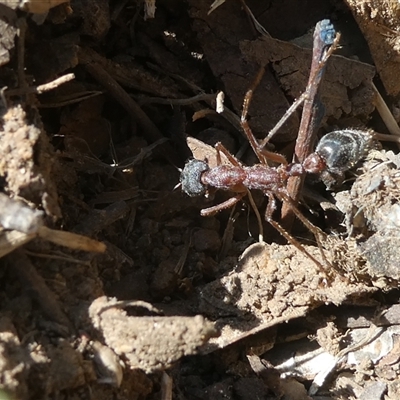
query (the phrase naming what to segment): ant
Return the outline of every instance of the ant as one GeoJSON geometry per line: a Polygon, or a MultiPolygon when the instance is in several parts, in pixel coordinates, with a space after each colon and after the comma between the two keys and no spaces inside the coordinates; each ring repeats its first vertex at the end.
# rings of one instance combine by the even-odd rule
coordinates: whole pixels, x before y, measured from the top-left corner
{"type": "MultiPolygon", "coordinates": [[[[323,252],[319,238],[322,232],[307,219],[298,209],[295,202],[287,190],[288,179],[292,177],[304,177],[305,173],[318,174],[329,172],[336,174],[341,174],[356,164],[365,154],[372,142],[372,133],[349,129],[342,131],[336,131],[329,133],[322,138],[315,150],[301,162],[288,163],[282,155],[269,151],[264,148],[271,138],[300,104],[311,100],[315,104],[314,99],[328,59],[337,45],[339,38],[329,20],[323,20],[317,24],[314,35],[314,46],[318,51],[317,62],[313,62],[308,86],[306,90],[294,103],[262,142],[258,142],[251,130],[247,120],[249,105],[254,91],[263,76],[264,68],[261,69],[252,86],[246,93],[241,118],[241,126],[250,144],[260,163],[253,166],[245,166],[220,143],[216,144],[217,167],[210,167],[207,162],[195,159],[188,161],[181,173],[180,181],[183,192],[192,197],[206,194],[208,187],[234,192],[232,197],[220,204],[201,210],[201,216],[209,216],[234,205],[247,195],[257,217],[260,228],[260,241],[262,241],[262,226],[260,214],[252,198],[250,191],[254,189],[261,190],[269,199],[265,214],[265,220],[269,223],[290,243],[310,258],[320,269],[324,269],[320,262],[313,256],[272,217],[277,207],[276,199],[288,205],[292,211],[314,235],[324,260],[329,265],[323,252]],[[230,164],[224,166],[221,161],[221,152],[225,155],[230,164]],[[267,159],[281,164],[277,167],[272,167],[267,164],[267,159]]],[[[310,122],[309,126],[313,126],[309,115],[310,122]]]]}

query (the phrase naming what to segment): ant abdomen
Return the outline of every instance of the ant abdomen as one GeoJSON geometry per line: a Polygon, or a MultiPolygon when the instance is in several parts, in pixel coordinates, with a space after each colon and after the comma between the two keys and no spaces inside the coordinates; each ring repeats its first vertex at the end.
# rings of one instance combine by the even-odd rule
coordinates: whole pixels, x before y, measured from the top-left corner
{"type": "Polygon", "coordinates": [[[324,160],[327,170],[337,174],[341,174],[350,169],[362,159],[370,148],[373,140],[373,135],[371,132],[352,129],[345,129],[343,130],[333,131],[322,137],[316,148],[315,152],[324,160]]]}

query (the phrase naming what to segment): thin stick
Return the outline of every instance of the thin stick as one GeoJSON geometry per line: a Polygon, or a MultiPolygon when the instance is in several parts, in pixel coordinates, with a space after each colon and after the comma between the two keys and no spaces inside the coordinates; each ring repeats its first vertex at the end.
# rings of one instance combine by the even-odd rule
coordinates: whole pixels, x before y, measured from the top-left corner
{"type": "Polygon", "coordinates": [[[28,86],[26,81],[25,74],[25,41],[27,26],[26,17],[22,17],[18,19],[17,24],[19,32],[18,31],[19,36],[17,52],[18,56],[18,86],[21,88],[25,88],[28,86]]]}
{"type": "MultiPolygon", "coordinates": [[[[264,147],[280,129],[283,125],[299,106],[309,98],[310,98],[310,93],[306,88],[306,91],[301,94],[299,98],[295,100],[293,104],[289,107],[283,116],[271,130],[266,137],[260,144],[260,146],[264,147]]],[[[340,37],[339,33],[335,39],[335,44],[331,46],[325,57],[321,60],[318,66],[318,71],[321,71],[325,66],[325,64],[332,53],[337,46],[337,43],[340,37]]]]}
{"type": "MultiPolygon", "coordinates": [[[[375,99],[375,105],[382,119],[390,133],[396,138],[392,139],[377,139],[380,140],[385,140],[398,141],[400,136],[400,128],[392,113],[376,87],[372,81],[370,84],[376,96],[375,99]]],[[[398,147],[400,150],[400,145],[398,142],[398,147]]]]}
{"type": "Polygon", "coordinates": [[[36,86],[28,87],[24,87],[13,89],[8,90],[4,93],[8,96],[20,95],[34,93],[40,94],[54,89],[61,85],[74,79],[75,75],[71,73],[60,77],[48,83],[36,86]]]}
{"type": "MultiPolygon", "coordinates": [[[[298,136],[296,142],[295,153],[292,161],[302,163],[305,159],[313,150],[316,134],[316,128],[320,122],[321,116],[320,95],[319,97],[320,84],[323,78],[326,68],[327,62],[332,53],[337,47],[340,36],[336,34],[334,28],[326,19],[317,24],[314,33],[313,55],[309,79],[306,90],[302,115],[298,136]]],[[[296,203],[298,202],[305,177],[304,175],[289,178],[287,188],[289,195],[296,203]]],[[[293,223],[294,217],[294,213],[289,204],[284,204],[282,208],[282,223],[289,229],[293,223]]]]}

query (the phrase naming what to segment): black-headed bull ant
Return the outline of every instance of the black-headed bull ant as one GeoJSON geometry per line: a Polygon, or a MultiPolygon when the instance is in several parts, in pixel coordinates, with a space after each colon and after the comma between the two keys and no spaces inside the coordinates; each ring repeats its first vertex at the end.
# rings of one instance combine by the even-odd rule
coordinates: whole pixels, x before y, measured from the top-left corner
{"type": "Polygon", "coordinates": [[[289,194],[287,188],[288,179],[292,177],[304,177],[305,173],[318,174],[325,172],[342,173],[353,166],[364,156],[372,141],[371,133],[351,129],[329,133],[322,138],[315,150],[301,162],[288,163],[282,155],[265,150],[265,146],[287,119],[301,103],[306,102],[303,108],[302,123],[305,118],[309,137],[313,135],[313,122],[318,94],[318,88],[323,76],[328,59],[337,46],[339,38],[329,20],[323,20],[316,25],[314,34],[313,57],[309,81],[306,90],[293,104],[278,123],[261,143],[254,136],[247,121],[247,114],[253,92],[259,83],[264,73],[264,68],[261,69],[253,85],[246,93],[241,118],[241,125],[252,148],[261,163],[251,166],[245,166],[236,158],[220,143],[216,144],[217,158],[217,166],[211,168],[207,162],[195,159],[188,161],[181,174],[180,181],[184,192],[190,196],[199,196],[205,194],[208,187],[234,192],[234,195],[223,203],[201,210],[201,216],[207,216],[212,215],[224,209],[231,207],[247,195],[259,221],[261,236],[262,228],[260,215],[251,197],[250,190],[256,189],[262,191],[269,199],[264,218],[284,237],[299,250],[308,256],[319,268],[323,269],[321,263],[314,257],[276,221],[272,217],[276,207],[276,198],[289,206],[292,211],[314,235],[321,251],[324,261],[328,264],[322,250],[319,237],[323,233],[307,219],[298,209],[295,202],[289,194]],[[225,155],[231,165],[221,165],[221,152],[225,155]],[[282,164],[277,167],[272,167],[267,164],[267,159],[282,164]]]}

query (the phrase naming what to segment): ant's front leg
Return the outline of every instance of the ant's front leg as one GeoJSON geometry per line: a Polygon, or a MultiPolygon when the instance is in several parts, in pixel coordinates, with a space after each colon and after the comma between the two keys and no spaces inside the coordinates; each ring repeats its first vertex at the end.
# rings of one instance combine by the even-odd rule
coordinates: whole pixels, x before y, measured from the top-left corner
{"type": "Polygon", "coordinates": [[[267,159],[281,164],[287,165],[287,161],[283,155],[266,150],[263,146],[266,144],[265,142],[262,146],[255,137],[248,123],[247,119],[248,111],[254,91],[259,84],[265,72],[265,68],[261,67],[254,81],[249,89],[246,93],[243,104],[241,119],[241,125],[244,132],[254,152],[262,164],[267,164],[267,159]]]}
{"type": "Polygon", "coordinates": [[[243,164],[235,157],[231,154],[221,142],[219,142],[215,144],[215,148],[217,152],[217,165],[221,165],[221,153],[225,155],[225,156],[228,160],[233,166],[243,167],[243,164]]]}
{"type": "Polygon", "coordinates": [[[242,199],[246,194],[247,193],[239,193],[220,204],[204,209],[203,208],[200,212],[201,216],[211,216],[225,209],[231,208],[232,207],[242,199]]]}
{"type": "Polygon", "coordinates": [[[259,242],[262,243],[263,241],[263,228],[261,219],[260,214],[254,201],[250,191],[248,189],[246,193],[239,193],[224,202],[214,206],[204,209],[200,211],[201,216],[211,216],[225,209],[231,208],[236,204],[247,194],[251,205],[256,215],[257,220],[259,228],[259,242]]]}

